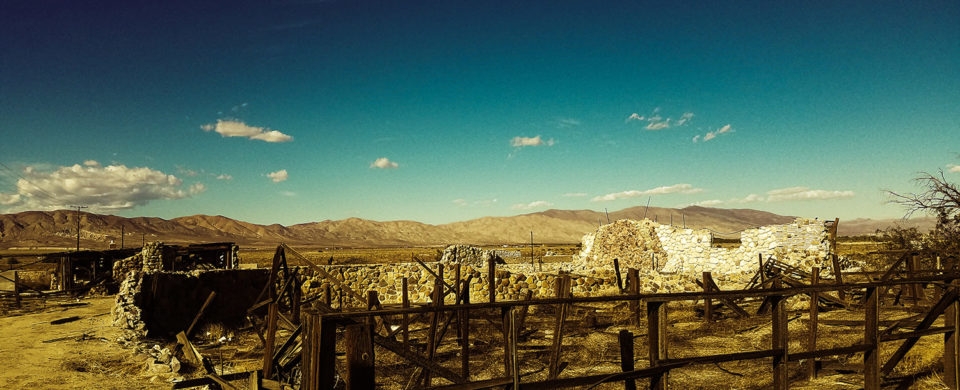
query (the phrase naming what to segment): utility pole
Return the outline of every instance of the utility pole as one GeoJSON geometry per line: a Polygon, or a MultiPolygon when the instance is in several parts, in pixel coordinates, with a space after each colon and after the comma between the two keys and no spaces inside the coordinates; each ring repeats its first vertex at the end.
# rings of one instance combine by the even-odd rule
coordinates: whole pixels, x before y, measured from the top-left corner
{"type": "Polygon", "coordinates": [[[124,245],[124,227],[125,226],[121,225],[120,245],[120,249],[123,249],[124,245]]]}
{"type": "Polygon", "coordinates": [[[531,242],[530,246],[531,250],[530,249],[531,255],[531,265],[534,265],[534,248],[533,233],[531,230],[530,234],[531,242]]]}
{"type": "Polygon", "coordinates": [[[81,209],[86,208],[88,208],[88,206],[74,205],[76,206],[70,206],[71,208],[75,207],[77,210],[77,242],[76,251],[79,252],[80,250],[80,213],[81,209]]]}
{"type": "Polygon", "coordinates": [[[605,213],[607,222],[608,224],[610,223],[609,214],[607,210],[607,208],[604,208],[605,213]]]}

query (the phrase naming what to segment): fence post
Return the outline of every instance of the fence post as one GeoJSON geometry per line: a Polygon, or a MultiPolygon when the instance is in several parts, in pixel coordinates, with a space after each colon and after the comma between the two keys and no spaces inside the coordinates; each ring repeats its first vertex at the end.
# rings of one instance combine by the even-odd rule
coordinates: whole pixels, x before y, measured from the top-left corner
{"type": "MultiPolygon", "coordinates": [[[[635,295],[639,295],[639,271],[636,269],[628,268],[628,287],[630,294],[635,295]]],[[[640,306],[639,301],[635,300],[631,300],[628,306],[630,310],[636,313],[635,317],[636,325],[638,328],[641,324],[640,319],[641,318],[640,311],[640,306]]]]}
{"type": "MultiPolygon", "coordinates": [[[[812,352],[817,350],[818,317],[818,306],[819,294],[815,291],[810,294],[809,319],[809,330],[807,344],[807,350],[812,352]]],[[[817,377],[816,364],[816,358],[812,357],[806,361],[808,379],[812,380],[817,377]]],[[[816,286],[819,282],[819,267],[812,267],[811,276],[811,286],[816,286]]]]}
{"type": "MultiPolygon", "coordinates": [[[[953,301],[947,308],[945,312],[945,326],[950,327],[952,330],[945,334],[944,339],[944,355],[943,360],[944,376],[943,374],[944,383],[950,388],[958,388],[958,378],[960,378],[960,370],[958,370],[958,364],[960,349],[960,308],[957,301],[953,301]]],[[[955,281],[950,280],[947,285],[956,285],[955,281]]],[[[943,289],[945,293],[949,287],[943,289]]]]}
{"type": "Polygon", "coordinates": [[[488,284],[489,302],[492,303],[496,301],[496,269],[495,256],[490,256],[488,263],[488,284]]]}
{"type": "MultiPolygon", "coordinates": [[[[459,314],[460,318],[461,346],[461,375],[469,382],[469,356],[470,330],[469,319],[470,321],[469,309],[462,309],[459,314]]],[[[470,294],[469,283],[462,281],[462,304],[466,305],[470,305],[470,294]]]]}
{"type": "MultiPolygon", "coordinates": [[[[772,330],[772,349],[781,351],[773,357],[773,388],[778,390],[783,389],[787,389],[788,385],[787,359],[788,353],[788,328],[786,312],[784,305],[785,297],[778,295],[770,296],[771,300],[772,330]]],[[[782,280],[779,276],[774,281],[772,287],[776,289],[782,288],[782,280]]]]}
{"type": "MultiPolygon", "coordinates": [[[[666,358],[666,343],[665,330],[666,316],[665,303],[661,302],[647,302],[646,305],[647,316],[649,356],[650,367],[656,367],[660,365],[660,360],[666,358]]],[[[657,390],[667,390],[668,373],[661,373],[650,376],[650,389],[657,390]]]]}
{"type": "Polygon", "coordinates": [[[517,314],[515,308],[511,308],[509,311],[509,316],[510,338],[509,342],[510,346],[511,364],[512,365],[511,370],[513,382],[513,389],[517,390],[520,389],[520,377],[519,360],[517,352],[517,341],[518,337],[517,318],[517,314]]]}
{"type": "MultiPolygon", "coordinates": [[[[408,347],[409,341],[409,314],[405,313],[402,316],[402,342],[405,347],[408,347]]],[[[408,281],[407,277],[402,277],[402,308],[409,308],[410,306],[408,294],[408,281]]]]}
{"type": "MultiPolygon", "coordinates": [[[[713,322],[713,313],[712,300],[708,298],[704,298],[704,321],[708,323],[713,322]]],[[[704,293],[711,293],[711,285],[709,281],[711,281],[712,277],[711,273],[704,271],[702,278],[702,288],[704,293]]]]}
{"type": "Polygon", "coordinates": [[[880,377],[879,344],[879,305],[878,292],[876,287],[867,287],[866,291],[864,343],[868,345],[869,349],[864,352],[864,389],[869,390],[880,389],[881,382],[880,377]]]}
{"type": "MultiPolygon", "coordinates": [[[[838,255],[835,253],[831,254],[832,260],[832,266],[836,284],[843,284],[842,271],[839,261],[838,255]]],[[[841,289],[842,290],[838,290],[838,298],[843,301],[845,301],[845,291],[841,289]]]]}
{"type": "Polygon", "coordinates": [[[19,275],[18,271],[13,271],[13,277],[14,281],[13,283],[15,300],[15,304],[18,309],[21,308],[21,301],[19,283],[20,285],[19,279],[19,275]]]}
{"type": "Polygon", "coordinates": [[[621,275],[618,258],[613,259],[617,286],[620,293],[624,293],[624,288],[621,275]]]}
{"type": "MultiPolygon", "coordinates": [[[[552,354],[549,367],[548,378],[553,379],[559,375],[559,371],[562,343],[563,323],[565,319],[568,304],[559,304],[557,310],[553,338],[552,354]]],[[[570,275],[562,274],[555,279],[555,294],[556,298],[565,298],[569,297],[571,285],[570,282],[570,275]]]]}
{"type": "MultiPolygon", "coordinates": [[[[428,337],[427,352],[428,360],[433,360],[435,355],[437,340],[437,330],[439,318],[442,312],[440,311],[435,311],[431,313],[431,325],[429,329],[428,337]]],[[[444,302],[445,294],[444,286],[442,278],[443,274],[443,264],[438,262],[438,271],[434,286],[434,306],[438,308],[442,306],[444,302]]],[[[430,371],[425,370],[423,373],[424,379],[424,386],[429,388],[432,384],[432,376],[430,371]]]]}
{"type": "MultiPolygon", "coordinates": [[[[621,370],[624,372],[634,371],[634,345],[632,333],[625,329],[621,329],[618,336],[620,350],[621,370]]],[[[624,390],[636,390],[636,385],[635,380],[631,379],[624,380],[624,390]]]]}
{"type": "Polygon", "coordinates": [[[273,369],[273,357],[278,315],[278,303],[275,302],[270,304],[268,312],[267,327],[265,334],[265,345],[262,361],[263,379],[272,379],[273,369]]]}
{"type": "Polygon", "coordinates": [[[353,324],[346,327],[344,343],[346,347],[346,388],[350,390],[371,389],[375,389],[375,361],[373,343],[373,327],[369,324],[353,324]]]}

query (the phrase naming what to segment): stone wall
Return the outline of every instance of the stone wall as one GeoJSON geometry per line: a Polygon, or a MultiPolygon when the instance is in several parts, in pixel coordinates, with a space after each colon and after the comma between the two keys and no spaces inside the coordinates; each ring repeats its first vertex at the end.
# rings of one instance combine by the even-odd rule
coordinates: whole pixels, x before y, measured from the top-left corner
{"type": "MultiPolygon", "coordinates": [[[[758,257],[773,258],[798,267],[824,266],[830,251],[826,228],[822,220],[798,219],[790,224],[766,226],[742,232],[742,244],[735,249],[713,248],[713,235],[707,230],[683,229],[646,220],[641,221],[621,220],[600,227],[597,232],[584,236],[580,255],[569,262],[534,265],[522,263],[496,265],[496,296],[499,301],[520,299],[530,292],[536,297],[555,297],[554,280],[561,272],[572,276],[574,295],[609,295],[618,293],[613,265],[613,258],[619,259],[624,284],[628,267],[640,270],[640,291],[645,292],[670,292],[699,291],[696,281],[704,271],[712,272],[715,280],[725,289],[742,288],[757,271],[758,257]]],[[[355,292],[362,294],[375,289],[383,303],[401,303],[402,278],[407,278],[409,299],[413,303],[428,303],[434,284],[432,275],[415,262],[377,265],[331,265],[322,267],[342,280],[355,292]]],[[[470,278],[471,302],[484,302],[488,300],[488,263],[497,252],[461,245],[447,247],[439,262],[425,263],[435,273],[440,263],[444,266],[443,278],[449,284],[453,284],[456,267],[461,267],[461,279],[470,278]]],[[[305,274],[310,275],[302,287],[304,294],[323,294],[329,281],[305,268],[305,274]]],[[[340,289],[331,282],[332,301],[336,302],[340,289]]],[[[453,296],[447,296],[446,303],[453,303],[453,296]]]]}

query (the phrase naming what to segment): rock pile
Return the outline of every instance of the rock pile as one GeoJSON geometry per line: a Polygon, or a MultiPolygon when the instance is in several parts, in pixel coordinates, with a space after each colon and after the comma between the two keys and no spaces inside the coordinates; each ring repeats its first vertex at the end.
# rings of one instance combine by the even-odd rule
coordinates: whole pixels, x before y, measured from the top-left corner
{"type": "Polygon", "coordinates": [[[657,259],[666,260],[666,255],[657,232],[659,224],[646,219],[642,221],[628,220],[619,220],[600,227],[597,232],[586,235],[582,241],[582,247],[580,258],[587,266],[610,267],[614,258],[618,259],[621,267],[626,268],[635,268],[643,270],[659,269],[657,259]]]}

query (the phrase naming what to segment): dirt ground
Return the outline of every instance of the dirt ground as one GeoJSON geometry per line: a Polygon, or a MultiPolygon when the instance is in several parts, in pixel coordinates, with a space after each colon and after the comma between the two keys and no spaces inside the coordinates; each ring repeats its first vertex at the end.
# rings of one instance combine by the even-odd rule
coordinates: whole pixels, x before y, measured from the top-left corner
{"type": "Polygon", "coordinates": [[[0,318],[0,360],[4,366],[0,373],[0,381],[4,388],[17,389],[170,389],[170,383],[146,374],[144,369],[147,355],[135,353],[128,349],[122,348],[115,342],[120,330],[111,326],[110,311],[114,303],[114,297],[97,297],[97,298],[59,302],[48,301],[46,309],[21,315],[14,315],[0,318]],[[81,317],[75,321],[54,325],[49,322],[70,317],[81,317]],[[80,302],[81,306],[61,306],[80,302]],[[58,341],[45,341],[66,338],[58,341]]]}

